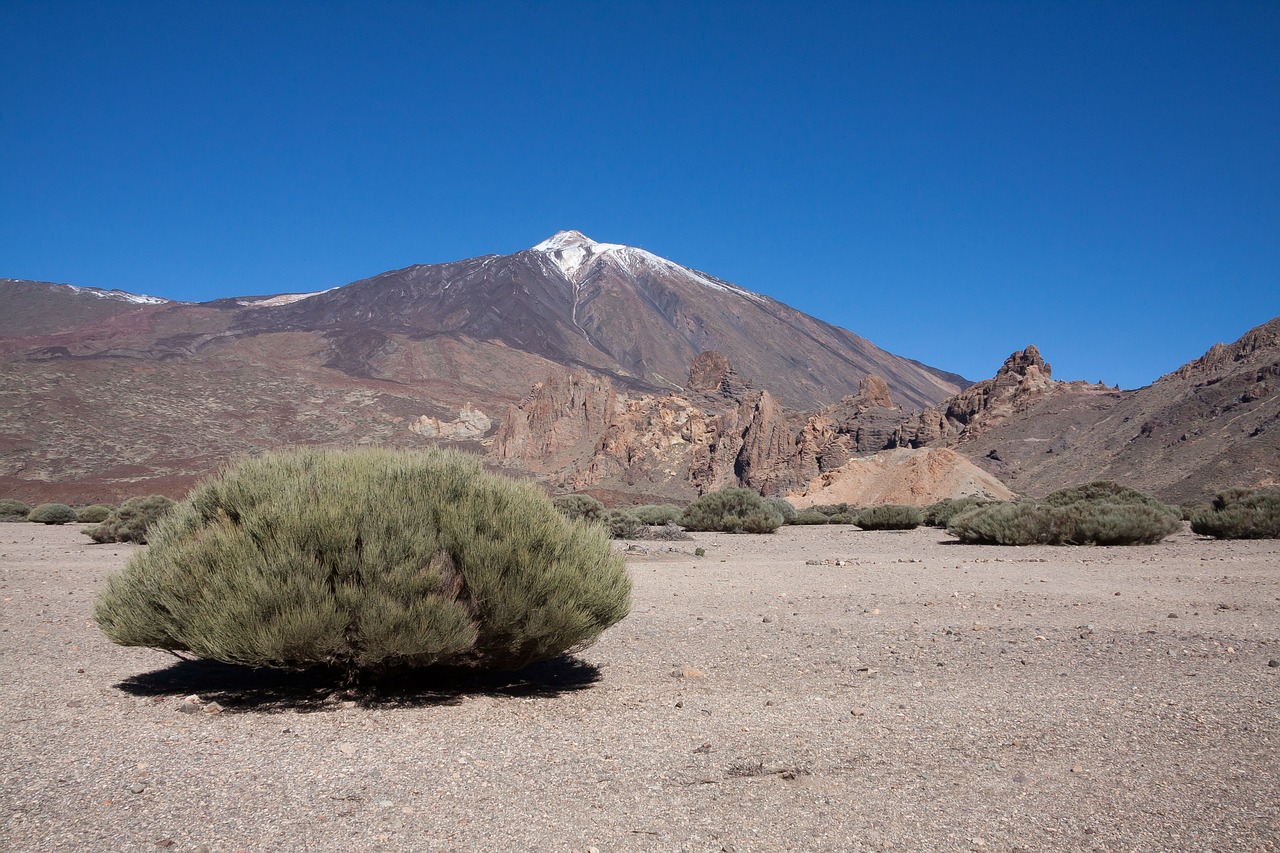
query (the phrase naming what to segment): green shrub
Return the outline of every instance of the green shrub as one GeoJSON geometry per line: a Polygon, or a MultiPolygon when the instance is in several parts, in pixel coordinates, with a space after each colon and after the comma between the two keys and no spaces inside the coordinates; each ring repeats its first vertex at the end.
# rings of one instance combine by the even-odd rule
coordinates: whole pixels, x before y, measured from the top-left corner
{"type": "Polygon", "coordinates": [[[32,509],[28,504],[19,500],[8,498],[0,499],[0,522],[25,522],[32,509]]]}
{"type": "Polygon", "coordinates": [[[782,523],[782,517],[769,507],[762,497],[749,489],[734,487],[727,487],[700,497],[685,508],[679,523],[689,531],[716,531],[732,533],[773,533],[782,523]]]}
{"type": "Polygon", "coordinates": [[[174,501],[162,495],[152,495],[144,497],[137,497],[126,500],[118,507],[100,524],[81,531],[99,543],[128,542],[143,544],[148,543],[148,532],[152,526],[171,512],[176,505],[174,501]]]}
{"type": "Polygon", "coordinates": [[[846,514],[850,515],[856,512],[856,508],[852,508],[846,503],[823,505],[816,505],[809,507],[810,510],[821,513],[829,517],[836,515],[846,514]]]}
{"type": "Polygon", "coordinates": [[[886,504],[861,510],[854,519],[855,524],[865,530],[907,530],[914,529],[922,523],[924,515],[919,508],[910,506],[886,504]]]}
{"type": "Polygon", "coordinates": [[[635,513],[628,508],[616,508],[607,511],[603,520],[609,532],[610,537],[614,539],[630,540],[642,538],[646,530],[646,526],[635,513]]]}
{"type": "Polygon", "coordinates": [[[696,547],[694,550],[695,557],[702,557],[706,555],[706,550],[702,547],[696,547]]]}
{"type": "Polygon", "coordinates": [[[80,508],[76,514],[76,521],[80,523],[100,523],[106,520],[115,508],[105,504],[96,504],[80,508]]]}
{"type": "Polygon", "coordinates": [[[1118,484],[1113,481],[1096,481],[1085,485],[1061,489],[1051,493],[1039,501],[1044,506],[1061,507],[1083,502],[1103,502],[1144,505],[1164,508],[1164,504],[1138,490],[1118,484]]]}
{"type": "Polygon", "coordinates": [[[1214,510],[1223,510],[1249,499],[1258,494],[1258,490],[1242,487],[1234,487],[1218,492],[1215,496],[1211,505],[1214,510]]]}
{"type": "Polygon", "coordinates": [[[435,665],[516,668],[584,646],[629,612],[630,582],[601,525],[565,519],[537,487],[486,473],[475,458],[435,448],[425,452],[300,450],[242,461],[200,485],[152,531],[150,548],[136,553],[124,570],[110,579],[95,605],[95,619],[110,639],[122,645],[155,647],[241,665],[301,668],[322,665],[353,673],[435,665]]]}
{"type": "Polygon", "coordinates": [[[767,507],[772,510],[783,519],[783,524],[792,524],[797,514],[796,508],[787,499],[780,497],[770,497],[765,500],[767,507]]]}
{"type": "Polygon", "coordinates": [[[643,505],[632,508],[632,512],[643,524],[651,526],[659,526],[678,523],[683,512],[682,508],[673,504],[664,504],[662,505],[643,505]]]}
{"type": "Polygon", "coordinates": [[[588,495],[582,494],[573,494],[555,497],[552,504],[563,514],[570,519],[600,520],[604,514],[604,508],[600,501],[588,495]]]}
{"type": "Polygon", "coordinates": [[[820,512],[815,511],[811,509],[799,510],[790,523],[794,525],[824,525],[829,523],[829,517],[820,512]]]}
{"type": "Polygon", "coordinates": [[[842,512],[831,515],[828,524],[839,525],[852,525],[856,523],[856,514],[847,512],[842,512]]]}
{"type": "Polygon", "coordinates": [[[1024,545],[1120,545],[1155,544],[1182,526],[1178,515],[1162,505],[1153,506],[1141,503],[1120,503],[1104,500],[1082,500],[1057,507],[1036,502],[1002,503],[972,509],[954,516],[947,529],[950,534],[969,544],[1024,545]]]}
{"type": "Polygon", "coordinates": [[[1232,493],[1221,493],[1214,501],[1213,508],[1202,510],[1194,514],[1191,520],[1191,528],[1196,534],[1222,539],[1262,539],[1280,538],[1280,493],[1270,492],[1254,492],[1246,490],[1232,490],[1232,493]]]}
{"type": "Polygon", "coordinates": [[[31,510],[27,517],[27,521],[49,525],[60,525],[76,521],[76,511],[66,504],[56,503],[44,503],[31,510]]]}
{"type": "Polygon", "coordinates": [[[977,496],[966,496],[959,498],[945,498],[923,509],[924,516],[922,524],[932,527],[945,528],[953,517],[960,513],[976,507],[985,505],[991,502],[977,496]]]}

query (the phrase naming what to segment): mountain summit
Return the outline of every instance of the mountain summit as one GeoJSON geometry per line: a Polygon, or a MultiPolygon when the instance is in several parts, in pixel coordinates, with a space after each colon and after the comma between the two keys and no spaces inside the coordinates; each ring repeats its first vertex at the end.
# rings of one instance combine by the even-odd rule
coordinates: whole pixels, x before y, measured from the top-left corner
{"type": "Polygon", "coordinates": [[[571,368],[586,368],[632,387],[663,391],[681,387],[693,357],[710,349],[727,355],[745,381],[776,390],[779,398],[798,409],[826,405],[857,391],[860,381],[871,373],[885,378],[895,398],[916,409],[938,402],[968,384],[960,377],[887,353],[855,334],[823,322],[767,297],[629,245],[596,242],[578,231],[562,231],[530,248],[505,256],[492,255],[443,264],[410,266],[285,304],[266,305],[240,316],[233,326],[243,333],[322,331],[335,349],[330,363],[359,377],[381,376],[381,353],[401,335],[416,340],[449,336],[475,351],[495,344],[571,368]]]}
{"type": "Polygon", "coordinates": [[[230,298],[199,304],[105,298],[63,286],[0,280],[0,301],[12,323],[0,318],[0,365],[10,402],[0,420],[0,487],[36,498],[37,484],[83,483],[85,499],[117,498],[149,490],[177,494],[234,455],[286,444],[372,443],[407,447],[440,440],[486,447],[496,438],[504,415],[550,376],[584,371],[608,387],[632,396],[678,391],[687,386],[694,357],[717,351],[734,367],[733,387],[766,389],[792,410],[815,409],[856,393],[868,374],[883,377],[894,400],[912,410],[935,404],[967,385],[962,378],[883,351],[864,339],[769,298],[635,247],[595,241],[577,231],[562,231],[524,251],[393,270],[325,291],[230,298]]]}

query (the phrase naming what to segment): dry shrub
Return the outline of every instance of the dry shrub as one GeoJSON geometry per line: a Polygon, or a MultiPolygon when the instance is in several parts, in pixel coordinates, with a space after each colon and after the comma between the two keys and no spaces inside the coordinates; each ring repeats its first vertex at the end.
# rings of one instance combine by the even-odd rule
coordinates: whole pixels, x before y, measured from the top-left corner
{"type": "Polygon", "coordinates": [[[0,499],[0,522],[26,522],[31,511],[32,507],[20,500],[9,498],[0,499]]]}
{"type": "Polygon", "coordinates": [[[77,511],[76,520],[79,523],[100,523],[106,521],[115,508],[105,504],[95,504],[81,508],[77,511]]]}
{"type": "Polygon", "coordinates": [[[888,504],[865,509],[859,512],[854,519],[855,524],[865,530],[908,530],[917,528],[923,521],[924,515],[921,509],[909,506],[888,504]]]}
{"type": "Polygon", "coordinates": [[[1222,539],[1271,539],[1280,538],[1280,493],[1269,491],[1255,491],[1244,489],[1233,489],[1219,494],[1214,500],[1212,508],[1200,510],[1192,515],[1191,528],[1196,534],[1222,539]]]}
{"type": "Polygon", "coordinates": [[[127,499],[100,524],[81,531],[99,543],[130,542],[146,545],[150,528],[174,510],[176,503],[171,499],[160,494],[127,499]]]}
{"type": "Polygon", "coordinates": [[[243,461],[196,487],[184,502],[152,530],[151,544],[108,582],[95,607],[95,619],[117,644],[181,651],[234,664],[288,668],[331,666],[351,673],[441,664],[513,669],[584,646],[628,613],[630,582],[601,525],[565,519],[537,487],[486,473],[476,459],[440,449],[421,452],[303,450],[243,461]]]}
{"type": "Polygon", "coordinates": [[[731,533],[773,533],[782,523],[782,516],[772,509],[760,495],[748,489],[736,487],[728,487],[699,497],[686,508],[680,520],[681,526],[691,531],[715,531],[731,533]]]}
{"type": "Polygon", "coordinates": [[[1057,507],[1037,502],[1001,503],[972,509],[953,517],[947,529],[950,534],[969,544],[1022,545],[1120,545],[1155,544],[1181,527],[1180,514],[1162,505],[1153,506],[1143,503],[1121,503],[1109,500],[1081,500],[1057,507]]]}
{"type": "Polygon", "coordinates": [[[27,521],[49,525],[60,525],[76,521],[76,512],[72,507],[61,503],[44,503],[31,510],[27,517],[27,521]]]}

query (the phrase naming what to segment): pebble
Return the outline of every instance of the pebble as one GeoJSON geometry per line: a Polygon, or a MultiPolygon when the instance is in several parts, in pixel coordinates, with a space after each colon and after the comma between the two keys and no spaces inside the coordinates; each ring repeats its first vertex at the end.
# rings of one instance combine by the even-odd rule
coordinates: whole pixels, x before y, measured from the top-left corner
{"type": "Polygon", "coordinates": [[[1275,668],[1280,668],[1280,660],[1274,659],[1268,660],[1268,667],[1275,668]]]}
{"type": "Polygon", "coordinates": [[[129,789],[131,793],[138,794],[145,792],[145,787],[142,783],[135,782],[130,785],[129,789]]]}

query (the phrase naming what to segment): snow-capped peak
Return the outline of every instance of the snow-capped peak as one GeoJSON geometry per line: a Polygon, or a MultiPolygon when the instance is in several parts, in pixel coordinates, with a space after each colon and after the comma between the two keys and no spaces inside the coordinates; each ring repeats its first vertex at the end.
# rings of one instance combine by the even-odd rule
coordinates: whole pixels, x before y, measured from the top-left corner
{"type": "Polygon", "coordinates": [[[598,243],[575,229],[560,232],[532,247],[532,251],[548,255],[550,260],[576,288],[586,276],[594,260],[606,256],[633,275],[648,270],[681,276],[707,287],[729,293],[761,303],[764,298],[750,291],[714,279],[644,250],[622,244],[598,243]]]}
{"type": "Polygon", "coordinates": [[[551,237],[532,247],[532,251],[552,252],[569,248],[584,248],[600,245],[580,232],[575,230],[559,231],[551,237]]]}

